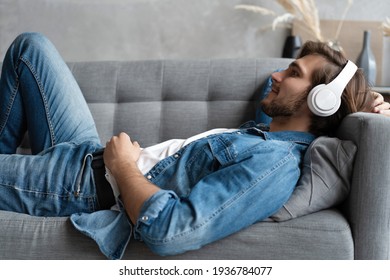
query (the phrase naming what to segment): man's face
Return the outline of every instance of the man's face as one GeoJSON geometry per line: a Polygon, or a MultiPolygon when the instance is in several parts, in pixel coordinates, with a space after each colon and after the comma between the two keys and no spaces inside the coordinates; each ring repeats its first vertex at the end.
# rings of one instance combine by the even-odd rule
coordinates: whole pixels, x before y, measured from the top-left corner
{"type": "Polygon", "coordinates": [[[326,59],[318,55],[308,55],[296,60],[289,65],[288,69],[281,72],[276,72],[272,74],[272,87],[271,91],[265,99],[261,103],[264,112],[272,118],[279,117],[289,117],[308,112],[307,99],[308,92],[311,87],[312,73],[326,63],[326,59]]]}

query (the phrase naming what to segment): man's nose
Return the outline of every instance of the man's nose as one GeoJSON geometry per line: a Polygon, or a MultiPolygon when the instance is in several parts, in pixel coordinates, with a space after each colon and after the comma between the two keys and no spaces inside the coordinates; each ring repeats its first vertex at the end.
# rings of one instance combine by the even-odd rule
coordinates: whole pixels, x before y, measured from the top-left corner
{"type": "Polygon", "coordinates": [[[273,72],[271,76],[272,77],[272,81],[275,82],[279,83],[280,82],[282,81],[284,73],[284,71],[276,71],[278,72],[273,72]]]}

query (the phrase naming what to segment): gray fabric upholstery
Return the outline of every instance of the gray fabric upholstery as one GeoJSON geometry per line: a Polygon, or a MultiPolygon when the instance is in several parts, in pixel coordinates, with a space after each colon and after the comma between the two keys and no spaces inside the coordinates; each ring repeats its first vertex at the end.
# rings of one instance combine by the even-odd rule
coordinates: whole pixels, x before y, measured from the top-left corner
{"type": "Polygon", "coordinates": [[[350,187],[350,183],[353,167],[353,163],[357,148],[353,142],[336,138],[324,137],[319,137],[313,141],[305,155],[303,165],[302,175],[292,195],[285,205],[275,214],[270,217],[273,221],[283,221],[298,217],[329,208],[333,207],[345,200],[349,193],[350,187]]]}
{"type": "MultiPolygon", "coordinates": [[[[267,222],[259,223],[251,227],[218,242],[209,245],[199,250],[186,253],[178,256],[160,257],[154,254],[142,243],[132,240],[123,259],[330,259],[353,259],[353,241],[348,223],[338,210],[327,210],[283,223],[267,222]],[[338,246],[329,246],[329,244],[337,244],[338,246]]],[[[27,215],[0,211],[1,222],[2,226],[0,230],[1,259],[105,259],[94,242],[87,237],[76,232],[67,218],[55,218],[31,217],[27,215]]]]}
{"type": "Polygon", "coordinates": [[[390,118],[374,114],[359,113],[350,116],[344,120],[339,130],[339,137],[353,141],[357,145],[358,151],[355,161],[352,179],[352,185],[351,192],[345,205],[345,214],[352,227],[352,233],[354,237],[356,259],[390,259],[390,159],[390,147],[389,143],[390,135],[390,118]]]}
{"type": "Polygon", "coordinates": [[[70,68],[78,78],[79,84],[89,104],[97,124],[98,130],[103,141],[107,141],[112,135],[125,130],[136,139],[145,147],[171,138],[183,138],[217,127],[235,127],[254,117],[256,95],[264,80],[275,67],[279,67],[286,64],[285,60],[264,58],[260,60],[218,60],[158,61],[112,62],[70,63],[70,68]]]}
{"type": "MultiPolygon", "coordinates": [[[[183,138],[208,129],[218,127],[235,127],[247,120],[253,120],[258,92],[264,80],[273,70],[285,67],[290,61],[276,58],[249,59],[109,62],[81,62],[69,64],[85,96],[97,124],[98,131],[103,143],[119,131],[126,131],[144,147],[171,138],[183,138]]],[[[324,210],[283,222],[261,222],[231,236],[195,251],[170,258],[181,259],[341,259],[364,258],[368,259],[389,258],[389,198],[388,183],[390,179],[387,175],[381,178],[376,174],[384,174],[390,163],[382,153],[377,153],[377,148],[386,145],[384,132],[390,127],[389,120],[368,114],[346,117],[340,136],[355,143],[358,148],[354,165],[351,192],[344,207],[324,210]]],[[[0,259],[102,259],[102,255],[93,241],[74,230],[67,218],[43,217],[31,217],[27,215],[0,211],[0,259]]],[[[160,258],[151,253],[142,243],[131,241],[124,258],[141,259],[160,258]]]]}

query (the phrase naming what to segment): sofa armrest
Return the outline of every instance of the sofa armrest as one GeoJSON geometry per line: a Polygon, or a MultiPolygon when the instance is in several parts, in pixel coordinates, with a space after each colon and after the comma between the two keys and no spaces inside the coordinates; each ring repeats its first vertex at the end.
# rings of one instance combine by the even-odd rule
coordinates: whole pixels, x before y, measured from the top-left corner
{"type": "Polygon", "coordinates": [[[390,142],[390,118],[378,114],[366,113],[356,113],[346,117],[341,124],[338,133],[338,137],[342,139],[352,140],[357,146],[357,152],[354,164],[350,194],[345,204],[345,214],[350,223],[355,243],[355,259],[390,259],[390,142]]]}

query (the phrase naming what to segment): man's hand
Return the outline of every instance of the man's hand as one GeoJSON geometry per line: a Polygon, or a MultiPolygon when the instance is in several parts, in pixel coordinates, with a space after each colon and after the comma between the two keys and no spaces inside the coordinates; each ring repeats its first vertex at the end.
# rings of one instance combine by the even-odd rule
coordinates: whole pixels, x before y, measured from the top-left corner
{"type": "Polygon", "coordinates": [[[136,163],[140,156],[141,150],[140,145],[136,142],[132,142],[129,136],[125,133],[121,133],[117,136],[113,136],[109,142],[107,142],[103,157],[106,166],[112,173],[117,183],[123,204],[129,217],[134,224],[136,223],[142,207],[145,201],[149,199],[154,194],[161,189],[159,187],[149,182],[141,173],[136,163]]]}
{"type": "Polygon", "coordinates": [[[372,92],[372,94],[375,100],[374,99],[373,109],[372,113],[377,113],[382,114],[386,116],[390,116],[390,106],[389,102],[385,102],[384,98],[380,93],[376,92],[372,92]]]}
{"type": "Polygon", "coordinates": [[[127,166],[135,164],[139,158],[141,151],[140,146],[137,141],[132,142],[130,138],[127,134],[122,132],[117,136],[113,136],[110,141],[107,142],[106,147],[104,153],[104,160],[105,164],[109,170],[113,173],[114,177],[116,177],[116,173],[127,166]]]}

